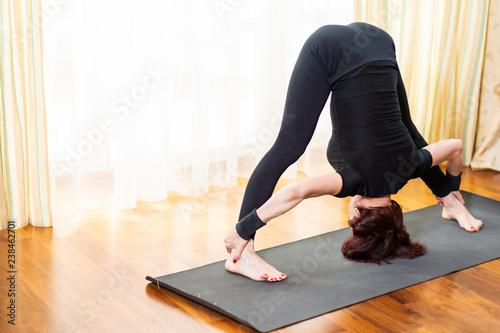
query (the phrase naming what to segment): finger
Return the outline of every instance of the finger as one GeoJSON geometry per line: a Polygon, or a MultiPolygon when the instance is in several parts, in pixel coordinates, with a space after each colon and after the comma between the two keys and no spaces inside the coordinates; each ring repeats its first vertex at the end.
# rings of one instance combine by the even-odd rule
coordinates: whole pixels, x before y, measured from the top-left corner
{"type": "Polygon", "coordinates": [[[459,191],[454,191],[453,193],[455,196],[459,201],[460,202],[464,205],[465,205],[465,202],[462,195],[459,191]]]}
{"type": "Polygon", "coordinates": [[[235,248],[234,243],[234,235],[236,232],[234,228],[226,235],[226,236],[224,240],[226,250],[229,254],[235,248]]]}
{"type": "Polygon", "coordinates": [[[232,247],[231,248],[231,243],[229,239],[229,235],[224,239],[225,247],[225,248],[228,253],[231,253],[232,247]]]}
{"type": "Polygon", "coordinates": [[[238,261],[241,257],[241,255],[245,246],[246,246],[247,242],[245,242],[243,246],[238,246],[234,248],[233,248],[232,252],[233,262],[238,261]]]}

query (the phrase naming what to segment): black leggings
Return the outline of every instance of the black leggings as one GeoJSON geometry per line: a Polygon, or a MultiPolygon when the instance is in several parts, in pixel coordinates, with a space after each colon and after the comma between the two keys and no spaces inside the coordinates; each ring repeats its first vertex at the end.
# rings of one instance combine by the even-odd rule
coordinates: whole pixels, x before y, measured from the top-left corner
{"type": "MultiPolygon", "coordinates": [[[[393,42],[389,35],[376,27],[362,23],[355,23],[348,26],[326,26],[319,29],[309,37],[302,48],[292,73],[287,93],[284,112],[280,130],[276,141],[259,163],[249,179],[239,216],[240,220],[265,203],[271,196],[280,177],[289,166],[298,160],[305,150],[312,137],[320,115],[333,87],[339,88],[335,80],[346,73],[358,57],[365,55],[372,60],[383,54],[395,58],[393,42]],[[360,48],[351,48],[353,42],[360,30],[365,30],[367,34],[378,35],[377,39],[384,39],[380,45],[374,42],[368,44],[357,44],[360,48]]],[[[395,101],[398,106],[401,118],[413,142],[418,149],[425,147],[427,143],[420,134],[411,120],[409,108],[404,87],[398,69],[398,80],[397,95],[400,99],[395,101]]],[[[435,195],[443,197],[451,191],[439,166],[434,166],[421,177],[435,195]]],[[[354,108],[358,105],[344,105],[342,112],[349,114],[349,108],[354,108]]],[[[349,89],[363,89],[360,87],[354,86],[349,89]]],[[[335,112],[340,110],[331,110],[335,112]]]]}
{"type": "Polygon", "coordinates": [[[317,34],[313,34],[307,41],[301,51],[292,73],[287,93],[284,112],[278,136],[274,144],[258,164],[251,176],[247,185],[239,217],[240,220],[247,215],[254,209],[263,205],[271,196],[280,177],[289,166],[298,160],[305,150],[312,137],[320,115],[331,91],[331,87],[328,81],[330,75],[323,61],[324,57],[328,57],[328,50],[320,49],[318,44],[321,40],[317,34]]]}

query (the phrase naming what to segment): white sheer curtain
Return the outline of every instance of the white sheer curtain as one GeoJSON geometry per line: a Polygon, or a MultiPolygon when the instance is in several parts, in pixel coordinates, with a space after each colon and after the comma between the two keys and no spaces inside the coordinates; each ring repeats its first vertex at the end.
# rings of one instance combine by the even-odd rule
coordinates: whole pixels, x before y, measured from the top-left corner
{"type": "MultiPolygon", "coordinates": [[[[255,165],[271,145],[279,128],[289,77],[303,42],[315,29],[325,24],[347,24],[353,20],[352,4],[344,0],[287,1],[223,0],[196,1],[154,0],[129,1],[119,0],[43,0],[45,90],[47,110],[53,210],[56,216],[66,216],[83,207],[106,208],[134,208],[137,202],[166,199],[168,191],[176,191],[186,195],[195,195],[207,192],[209,183],[224,187],[236,185],[237,177],[249,176],[255,165]]],[[[330,130],[328,111],[324,113],[308,152],[298,163],[309,174],[328,170],[325,152],[330,130]],[[324,170],[313,169],[311,161],[324,160],[324,170]]],[[[294,165],[285,175],[294,178],[298,169],[294,165]]]]}

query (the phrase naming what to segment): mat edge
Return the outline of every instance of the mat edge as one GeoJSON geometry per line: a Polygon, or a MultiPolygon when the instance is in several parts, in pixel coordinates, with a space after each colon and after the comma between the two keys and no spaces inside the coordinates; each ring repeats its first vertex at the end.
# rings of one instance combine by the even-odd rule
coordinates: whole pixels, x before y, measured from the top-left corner
{"type": "Polygon", "coordinates": [[[237,322],[247,326],[261,333],[265,333],[271,331],[262,331],[248,322],[238,317],[215,305],[200,298],[185,292],[181,290],[164,283],[157,279],[150,276],[146,276],[146,280],[150,281],[150,284],[156,285],[157,287],[165,289],[176,294],[186,298],[195,303],[206,307],[237,322]]]}
{"type": "MultiPolygon", "coordinates": [[[[333,312],[379,297],[407,288],[453,274],[463,270],[478,266],[497,259],[499,258],[495,258],[464,268],[455,270],[440,276],[434,277],[394,290],[385,293],[380,295],[374,296],[358,302],[333,310],[318,314],[318,315],[304,319],[288,324],[267,330],[261,330],[240,318],[235,316],[223,309],[215,305],[193,295],[184,292],[176,288],[157,280],[159,277],[155,278],[148,276],[145,278],[152,283],[183,297],[184,297],[195,303],[206,307],[237,322],[247,326],[259,332],[268,332],[290,326],[333,312]]],[[[265,250],[269,250],[280,246],[318,237],[333,233],[343,229],[347,229],[347,227],[308,237],[287,243],[255,251],[258,253],[265,250]]],[[[211,265],[219,264],[227,260],[221,260],[200,266],[191,268],[185,270],[163,275],[163,276],[175,274],[211,265]]],[[[499,202],[499,200],[486,196],[463,190],[459,191],[493,201],[499,202]]],[[[407,212],[414,212],[438,205],[438,204],[431,205],[407,212]]]]}

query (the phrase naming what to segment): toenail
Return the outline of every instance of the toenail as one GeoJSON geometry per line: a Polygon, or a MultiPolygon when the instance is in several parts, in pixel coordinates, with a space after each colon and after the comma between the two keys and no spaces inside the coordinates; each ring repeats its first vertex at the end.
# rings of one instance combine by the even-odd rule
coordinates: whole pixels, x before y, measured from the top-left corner
{"type": "Polygon", "coordinates": [[[234,264],[238,262],[237,261],[236,259],[233,259],[233,262],[234,264]]]}

